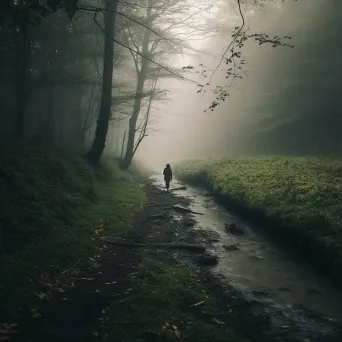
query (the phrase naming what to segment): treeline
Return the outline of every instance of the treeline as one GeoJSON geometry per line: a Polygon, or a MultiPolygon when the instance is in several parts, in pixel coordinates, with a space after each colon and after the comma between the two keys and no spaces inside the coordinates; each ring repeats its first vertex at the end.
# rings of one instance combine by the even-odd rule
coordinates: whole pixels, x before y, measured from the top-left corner
{"type": "Polygon", "coordinates": [[[285,32],[293,37],[294,49],[290,51],[284,50],[266,56],[265,62],[260,63],[261,90],[250,105],[249,123],[244,131],[245,147],[246,152],[278,154],[295,154],[299,155],[316,154],[341,154],[342,150],[342,112],[340,103],[342,70],[341,64],[342,50],[338,47],[342,39],[342,27],[339,13],[342,9],[342,3],[338,1],[334,1],[294,4],[292,11],[302,6],[306,11],[291,13],[290,8],[285,12],[283,18],[278,24],[278,30],[285,32]]]}
{"type": "Polygon", "coordinates": [[[168,90],[157,87],[160,78],[183,77],[177,67],[167,65],[171,56],[192,51],[186,42],[185,27],[189,36],[196,31],[194,23],[206,1],[186,4],[186,0],[170,0],[166,1],[150,0],[121,3],[115,0],[105,1],[76,0],[70,1],[57,0],[50,2],[5,0],[1,2],[0,9],[0,134],[20,138],[27,137],[52,146],[66,146],[84,154],[90,163],[95,165],[106,150],[122,158],[122,167],[128,167],[139,145],[147,134],[154,102],[162,99],[168,90]],[[191,6],[196,7],[198,11],[190,17],[191,6]]]}

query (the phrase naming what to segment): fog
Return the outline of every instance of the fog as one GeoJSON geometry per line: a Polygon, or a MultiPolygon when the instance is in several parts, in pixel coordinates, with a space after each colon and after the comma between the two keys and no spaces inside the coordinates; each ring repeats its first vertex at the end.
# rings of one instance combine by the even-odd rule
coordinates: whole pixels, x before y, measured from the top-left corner
{"type": "Polygon", "coordinates": [[[341,153],[341,123],[340,88],[342,51],[340,45],[342,37],[342,26],[339,15],[342,5],[340,0],[264,1],[244,1],[241,8],[245,22],[239,38],[251,35],[241,48],[235,45],[233,50],[241,52],[241,57],[235,57],[237,77],[226,76],[231,65],[225,65],[225,57],[230,57],[227,48],[232,41],[233,30],[241,25],[242,21],[237,0],[177,0],[171,1],[149,0],[128,2],[79,0],[77,9],[51,7],[51,14],[46,17],[32,16],[28,22],[16,15],[22,10],[18,2],[13,2],[12,9],[0,3],[0,131],[1,135],[32,139],[54,147],[66,147],[86,155],[90,163],[97,164],[103,153],[120,158],[126,168],[135,157],[157,167],[186,158],[264,154],[288,154],[297,155],[341,153]],[[252,34],[269,34],[269,43],[275,37],[292,36],[291,40],[281,39],[283,43],[289,42],[294,48],[281,46],[271,47],[275,42],[259,45],[252,34]],[[217,92],[219,86],[230,94],[224,101],[215,99],[223,93],[217,92]],[[218,104],[212,112],[210,108],[214,101],[218,104]]]}
{"type": "MultiPolygon", "coordinates": [[[[299,2],[288,1],[280,5],[274,3],[254,11],[244,7],[247,28],[252,32],[265,32],[272,36],[292,36],[291,43],[295,48],[280,47],[275,48],[250,42],[243,48],[243,56],[246,60],[244,79],[235,81],[229,91],[231,96],[212,111],[204,112],[216,96],[209,90],[204,94],[197,94],[198,87],[188,82],[173,80],[167,82],[167,87],[174,89],[168,95],[168,101],[153,111],[154,122],[151,126],[151,134],[144,140],[137,156],[155,167],[186,158],[229,156],[245,154],[255,154],[277,153],[288,154],[341,153],[341,123],[340,86],[342,51],[339,44],[342,38],[342,26],[337,9],[342,9],[342,4],[337,0],[320,0],[310,1],[306,0],[299,2]]],[[[192,44],[206,52],[214,53],[215,57],[199,53],[184,60],[180,58],[176,61],[183,66],[191,65],[197,68],[201,62],[209,69],[215,68],[231,38],[227,35],[203,40],[192,44]]],[[[237,6],[233,2],[227,15],[226,33],[233,27],[240,24],[237,6]]],[[[211,83],[212,88],[227,81],[222,77],[227,66],[221,65],[215,73],[211,83]]],[[[196,73],[192,72],[187,77],[192,78],[196,77],[196,73]]]]}

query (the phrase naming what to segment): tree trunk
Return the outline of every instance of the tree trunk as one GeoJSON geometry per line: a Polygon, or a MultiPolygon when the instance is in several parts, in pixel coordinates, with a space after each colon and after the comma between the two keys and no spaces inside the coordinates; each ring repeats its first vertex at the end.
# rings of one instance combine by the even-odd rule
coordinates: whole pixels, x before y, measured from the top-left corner
{"type": "Polygon", "coordinates": [[[123,154],[125,144],[126,132],[125,130],[122,142],[121,152],[120,157],[121,160],[123,156],[123,154]]]}
{"type": "Polygon", "coordinates": [[[15,126],[14,130],[16,135],[21,138],[24,134],[25,113],[27,98],[27,83],[28,65],[29,61],[28,60],[30,52],[30,41],[28,35],[28,26],[26,20],[21,27],[21,41],[20,48],[18,54],[18,62],[17,69],[18,67],[17,90],[17,114],[15,126]]]}
{"type": "MultiPolygon", "coordinates": [[[[134,155],[134,146],[136,130],[136,125],[139,115],[141,106],[142,98],[141,94],[143,93],[145,81],[146,81],[148,72],[149,65],[149,61],[143,58],[142,57],[141,64],[141,69],[137,71],[138,78],[136,90],[136,96],[133,111],[129,121],[129,127],[128,134],[126,151],[125,156],[121,163],[122,168],[126,169],[130,166],[132,159],[134,155]]],[[[149,55],[149,49],[150,35],[151,33],[149,29],[145,28],[143,43],[142,48],[142,53],[145,57],[149,55]]],[[[150,6],[146,12],[146,21],[148,22],[151,15],[151,11],[150,6]]]]}
{"type": "MultiPolygon", "coordinates": [[[[141,105],[141,101],[142,101],[141,97],[135,99],[135,101],[132,116],[130,117],[129,124],[127,143],[125,156],[122,162],[122,167],[125,169],[129,167],[131,163],[133,157],[135,137],[136,131],[136,124],[139,116],[141,105]]],[[[137,88],[136,89],[136,93],[138,94],[142,92],[143,90],[144,82],[144,78],[139,75],[137,88]]]]}
{"type": "Polygon", "coordinates": [[[87,154],[87,160],[92,166],[96,166],[99,162],[105,147],[107,134],[111,115],[112,95],[113,62],[114,52],[114,43],[113,39],[114,34],[116,13],[112,11],[117,11],[118,2],[114,1],[112,6],[106,1],[106,11],[104,11],[105,33],[104,59],[103,66],[103,80],[100,111],[97,122],[94,141],[91,148],[87,154]]]}

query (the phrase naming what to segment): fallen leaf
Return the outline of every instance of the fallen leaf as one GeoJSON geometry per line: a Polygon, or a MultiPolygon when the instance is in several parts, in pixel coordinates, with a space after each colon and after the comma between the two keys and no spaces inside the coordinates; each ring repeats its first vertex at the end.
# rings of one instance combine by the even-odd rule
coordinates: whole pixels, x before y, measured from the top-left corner
{"type": "Polygon", "coordinates": [[[43,292],[39,293],[35,293],[37,297],[38,297],[42,300],[46,299],[48,296],[46,293],[41,293],[43,292]]]}
{"type": "Polygon", "coordinates": [[[212,322],[221,326],[224,326],[225,324],[225,322],[221,321],[217,320],[219,319],[213,318],[212,317],[212,322]]]}
{"type": "Polygon", "coordinates": [[[175,335],[179,338],[180,338],[180,334],[181,335],[177,327],[178,326],[172,325],[172,327],[174,330],[175,335]]]}
{"type": "Polygon", "coordinates": [[[202,301],[201,301],[192,305],[189,306],[189,308],[197,307],[202,305],[206,303],[206,301],[204,300],[202,301]]]}
{"type": "Polygon", "coordinates": [[[37,313],[33,315],[32,314],[32,318],[36,319],[37,318],[41,318],[42,317],[41,313],[37,313]]]}
{"type": "Polygon", "coordinates": [[[178,330],[174,331],[174,332],[176,336],[176,337],[180,338],[180,334],[181,335],[179,331],[178,330]]]}

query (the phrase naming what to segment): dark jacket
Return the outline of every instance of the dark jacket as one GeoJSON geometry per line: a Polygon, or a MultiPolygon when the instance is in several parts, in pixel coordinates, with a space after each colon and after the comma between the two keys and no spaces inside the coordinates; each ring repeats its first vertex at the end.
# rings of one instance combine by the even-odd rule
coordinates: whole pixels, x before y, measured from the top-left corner
{"type": "Polygon", "coordinates": [[[164,178],[165,181],[169,181],[172,180],[172,169],[170,168],[165,168],[163,172],[164,178]]]}

